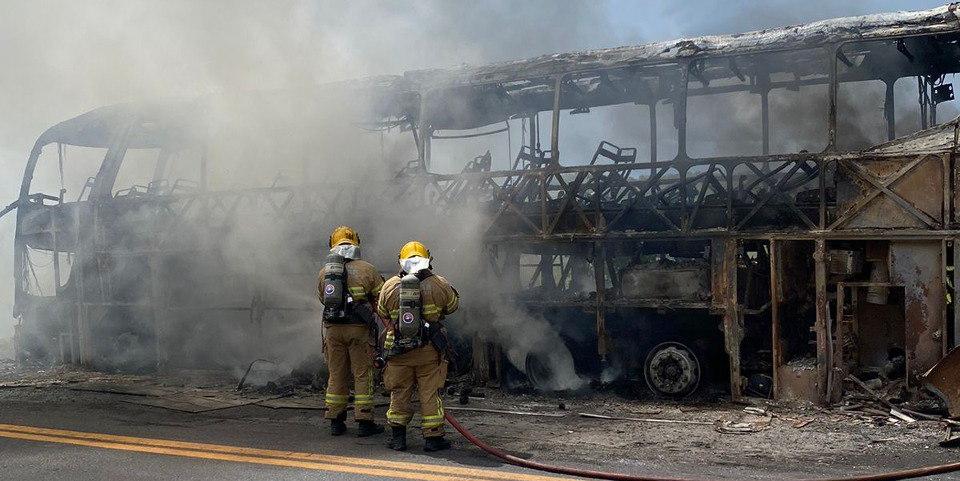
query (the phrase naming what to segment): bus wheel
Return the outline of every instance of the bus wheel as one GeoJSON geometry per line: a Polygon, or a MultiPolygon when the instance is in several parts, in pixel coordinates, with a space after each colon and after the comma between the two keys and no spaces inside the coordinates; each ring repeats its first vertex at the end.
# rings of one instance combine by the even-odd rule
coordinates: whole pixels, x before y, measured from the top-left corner
{"type": "Polygon", "coordinates": [[[700,382],[701,368],[696,354],[689,347],[677,342],[665,342],[656,346],[649,351],[644,364],[644,377],[647,385],[655,394],[666,397],[677,398],[687,396],[696,390],[700,382]]]}

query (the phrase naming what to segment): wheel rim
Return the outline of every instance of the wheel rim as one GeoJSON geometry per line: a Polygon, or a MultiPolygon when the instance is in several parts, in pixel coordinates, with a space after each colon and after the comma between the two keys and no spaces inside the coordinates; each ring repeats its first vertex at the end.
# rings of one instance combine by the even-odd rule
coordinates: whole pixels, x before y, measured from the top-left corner
{"type": "Polygon", "coordinates": [[[683,344],[675,342],[667,342],[658,345],[651,349],[644,364],[644,375],[647,385],[654,393],[668,397],[680,397],[685,396],[695,391],[699,384],[700,378],[700,366],[698,358],[692,350],[683,344]]]}

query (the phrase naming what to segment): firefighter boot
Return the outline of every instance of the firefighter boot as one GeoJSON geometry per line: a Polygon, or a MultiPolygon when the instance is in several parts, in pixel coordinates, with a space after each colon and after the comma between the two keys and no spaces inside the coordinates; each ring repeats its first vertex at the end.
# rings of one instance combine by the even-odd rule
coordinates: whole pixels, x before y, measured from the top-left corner
{"type": "Polygon", "coordinates": [[[358,423],[358,428],[357,437],[366,437],[382,433],[384,432],[384,427],[380,425],[376,424],[372,421],[368,420],[359,420],[358,423]]]}
{"type": "Polygon", "coordinates": [[[331,427],[330,431],[332,436],[339,436],[345,433],[347,429],[345,422],[346,416],[345,412],[336,418],[330,420],[331,422],[331,427]]]}
{"type": "Polygon", "coordinates": [[[391,426],[392,436],[387,445],[390,448],[397,451],[404,451],[407,449],[406,436],[406,428],[401,426],[391,426]]]}
{"type": "Polygon", "coordinates": [[[444,450],[451,448],[451,442],[442,436],[425,437],[424,451],[428,452],[432,452],[444,450]]]}

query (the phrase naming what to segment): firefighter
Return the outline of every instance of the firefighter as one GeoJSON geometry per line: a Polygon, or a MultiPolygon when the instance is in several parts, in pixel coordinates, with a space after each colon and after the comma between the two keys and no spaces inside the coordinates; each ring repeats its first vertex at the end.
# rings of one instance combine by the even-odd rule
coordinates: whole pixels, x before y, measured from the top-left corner
{"type": "Polygon", "coordinates": [[[333,230],[329,240],[330,252],[324,265],[319,273],[318,295],[324,306],[323,317],[324,352],[329,374],[325,397],[327,411],[325,417],[331,421],[331,435],[338,436],[346,432],[346,411],[349,400],[351,373],[354,387],[354,417],[358,424],[357,436],[366,437],[384,432],[384,428],[374,422],[373,381],[374,344],[376,340],[374,304],[383,284],[383,278],[374,266],[360,259],[360,240],[356,230],[346,226],[340,226],[333,230]]]}
{"type": "Polygon", "coordinates": [[[387,324],[383,345],[386,362],[384,384],[391,394],[390,406],[387,415],[392,434],[388,446],[398,452],[406,449],[406,428],[412,417],[411,400],[415,387],[419,395],[422,431],[425,439],[424,450],[430,452],[450,448],[450,442],[444,438],[443,405],[438,393],[444,386],[448,366],[446,333],[441,323],[444,317],[456,311],[459,306],[459,294],[443,277],[431,273],[431,257],[429,251],[421,242],[413,241],[404,245],[399,252],[400,273],[385,282],[377,304],[378,313],[387,324]]]}

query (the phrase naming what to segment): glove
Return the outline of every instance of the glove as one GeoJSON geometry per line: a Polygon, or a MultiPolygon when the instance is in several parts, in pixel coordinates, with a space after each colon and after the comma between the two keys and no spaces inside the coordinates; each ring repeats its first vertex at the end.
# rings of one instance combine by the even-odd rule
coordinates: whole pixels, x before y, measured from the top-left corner
{"type": "Polygon", "coordinates": [[[393,349],[394,345],[395,336],[393,330],[388,330],[385,334],[384,342],[383,346],[385,350],[389,350],[393,349]]]}

